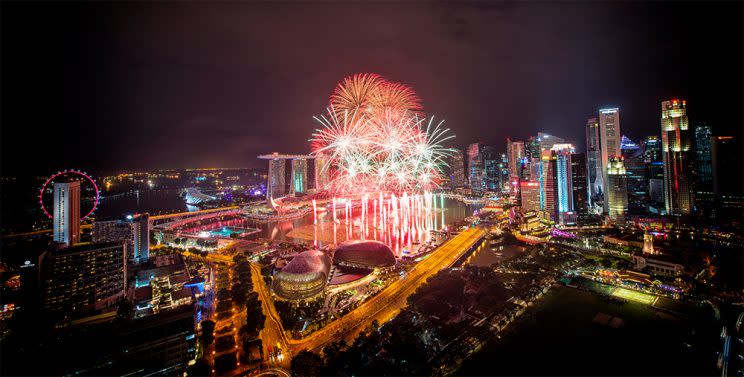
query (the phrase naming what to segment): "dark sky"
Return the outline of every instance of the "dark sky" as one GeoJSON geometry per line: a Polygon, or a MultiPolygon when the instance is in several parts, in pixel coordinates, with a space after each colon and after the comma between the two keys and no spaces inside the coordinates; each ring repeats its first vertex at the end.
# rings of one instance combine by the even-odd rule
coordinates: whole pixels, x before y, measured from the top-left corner
{"type": "Polygon", "coordinates": [[[413,87],[423,100],[426,112],[446,119],[460,146],[477,140],[503,147],[506,136],[522,139],[541,131],[564,137],[583,147],[585,120],[601,107],[620,106],[622,132],[634,139],[659,132],[660,100],[673,97],[686,98],[692,124],[707,120],[717,134],[742,134],[743,3],[521,3],[465,4],[221,3],[42,4],[2,2],[2,166],[4,174],[44,173],[64,166],[85,169],[259,166],[256,154],[268,152],[308,152],[307,140],[316,126],[311,117],[322,112],[335,85],[345,76],[358,72],[375,72],[413,87]]]}

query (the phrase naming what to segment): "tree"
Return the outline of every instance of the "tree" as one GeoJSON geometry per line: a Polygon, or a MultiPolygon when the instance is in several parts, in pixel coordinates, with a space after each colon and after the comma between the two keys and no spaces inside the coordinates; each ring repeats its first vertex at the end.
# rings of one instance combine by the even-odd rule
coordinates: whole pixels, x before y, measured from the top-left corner
{"type": "Polygon", "coordinates": [[[293,376],[304,377],[310,377],[319,376],[323,367],[323,360],[317,353],[305,350],[300,352],[292,358],[290,369],[293,376]]]}

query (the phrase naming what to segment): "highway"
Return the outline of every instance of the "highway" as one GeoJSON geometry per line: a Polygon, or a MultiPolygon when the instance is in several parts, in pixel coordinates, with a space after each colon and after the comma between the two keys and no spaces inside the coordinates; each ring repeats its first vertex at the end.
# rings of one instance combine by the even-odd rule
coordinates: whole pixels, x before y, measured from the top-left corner
{"type": "Polygon", "coordinates": [[[262,308],[266,318],[265,324],[259,335],[262,341],[264,359],[269,357],[268,345],[276,348],[277,343],[280,345],[284,356],[281,360],[268,360],[267,365],[279,366],[288,369],[291,356],[289,353],[288,341],[279,316],[275,309],[270,293],[261,275],[260,266],[255,263],[251,263],[252,280],[254,289],[257,292],[262,303],[262,308]]]}
{"type": "Polygon", "coordinates": [[[463,255],[466,251],[487,233],[481,228],[469,228],[446,242],[434,251],[425,259],[420,262],[405,276],[395,282],[351,312],[329,324],[325,327],[300,340],[289,340],[293,355],[303,350],[309,350],[317,352],[330,343],[344,339],[349,343],[363,330],[367,328],[375,319],[381,324],[393,318],[399,311],[407,305],[407,298],[430,277],[438,273],[441,269],[449,267],[463,255]]]}

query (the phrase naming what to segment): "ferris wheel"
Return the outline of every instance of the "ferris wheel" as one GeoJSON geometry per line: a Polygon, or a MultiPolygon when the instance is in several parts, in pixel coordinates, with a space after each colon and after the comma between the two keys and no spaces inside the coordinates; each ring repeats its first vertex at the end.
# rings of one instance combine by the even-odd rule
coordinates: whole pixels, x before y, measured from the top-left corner
{"type": "Polygon", "coordinates": [[[94,193],[93,204],[91,208],[85,216],[81,216],[80,220],[82,221],[90,217],[97,208],[100,200],[100,191],[94,179],[88,173],[73,169],[69,169],[67,170],[59,171],[48,178],[42,186],[39,192],[39,204],[44,214],[49,218],[53,218],[53,215],[49,212],[44,204],[44,194],[50,192],[50,186],[57,180],[65,178],[68,180],[75,179],[89,183],[94,193]]]}

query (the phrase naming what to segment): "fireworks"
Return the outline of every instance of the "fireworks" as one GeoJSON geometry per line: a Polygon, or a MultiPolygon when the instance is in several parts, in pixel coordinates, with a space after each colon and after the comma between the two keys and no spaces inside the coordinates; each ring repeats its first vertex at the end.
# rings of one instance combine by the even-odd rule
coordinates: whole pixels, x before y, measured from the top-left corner
{"type": "Polygon", "coordinates": [[[442,176],[441,168],[446,164],[445,159],[450,153],[450,149],[444,147],[441,143],[455,136],[447,135],[448,129],[442,127],[444,121],[435,121],[433,117],[425,119],[419,99],[411,88],[399,83],[390,82],[375,74],[359,74],[347,78],[338,86],[331,97],[328,113],[314,118],[323,126],[313,134],[312,143],[314,155],[323,155],[328,162],[326,166],[331,176],[331,190],[338,193],[385,191],[396,192],[420,192],[438,187],[442,176]]]}

